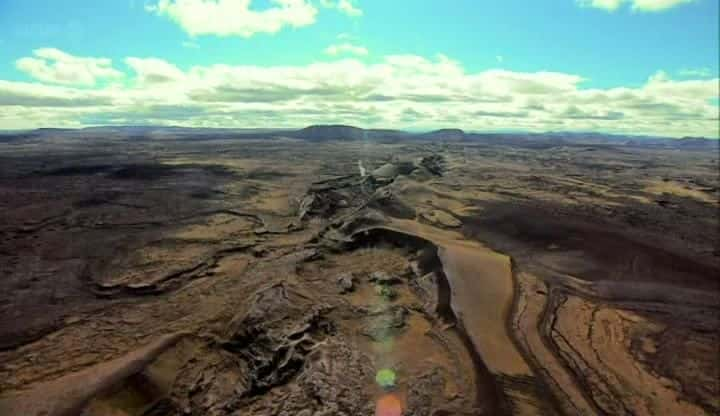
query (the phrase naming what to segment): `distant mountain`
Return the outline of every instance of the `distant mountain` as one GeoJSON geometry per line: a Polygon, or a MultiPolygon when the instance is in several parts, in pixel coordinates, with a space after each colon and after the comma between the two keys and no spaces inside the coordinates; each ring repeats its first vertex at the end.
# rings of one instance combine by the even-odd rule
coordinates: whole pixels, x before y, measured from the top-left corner
{"type": "Polygon", "coordinates": [[[362,140],[367,138],[367,131],[363,129],[356,127],[344,125],[314,125],[302,129],[296,132],[289,134],[293,137],[308,140],[326,141],[331,140],[353,141],[358,140],[362,140]]]}
{"type": "Polygon", "coordinates": [[[378,140],[389,141],[405,139],[411,136],[411,133],[397,130],[383,129],[364,129],[352,126],[344,125],[313,125],[291,133],[287,133],[288,136],[311,141],[324,141],[335,140],[346,141],[369,140],[378,140]]]}
{"type": "Polygon", "coordinates": [[[41,140],[64,139],[87,140],[98,139],[137,140],[206,140],[229,139],[237,138],[242,139],[267,138],[269,136],[277,136],[288,130],[284,129],[247,129],[225,128],[194,128],[174,126],[99,126],[78,129],[44,128],[34,130],[0,133],[0,142],[11,142],[21,140],[41,140]]]}
{"type": "Polygon", "coordinates": [[[353,141],[356,140],[369,140],[390,141],[406,139],[449,141],[459,141],[465,139],[465,131],[458,129],[444,129],[421,133],[415,133],[398,130],[382,129],[364,129],[352,126],[342,125],[313,125],[300,130],[294,133],[289,134],[290,136],[307,140],[316,140],[320,141],[333,140],[353,141]]]}
{"type": "Polygon", "coordinates": [[[675,140],[675,147],[687,149],[712,149],[716,148],[720,146],[720,140],[710,140],[705,138],[699,137],[686,137],[675,140]]]}
{"type": "Polygon", "coordinates": [[[650,147],[689,150],[719,150],[720,140],[697,137],[685,137],[680,139],[587,132],[548,132],[544,133],[510,132],[496,133],[466,132],[460,129],[447,128],[428,132],[411,132],[387,129],[365,129],[347,125],[314,125],[299,130],[285,129],[240,129],[192,128],[173,126],[104,126],[79,129],[45,128],[30,131],[0,132],[0,142],[9,143],[28,140],[43,140],[66,139],[80,140],[103,139],[132,140],[220,140],[269,139],[287,137],[310,141],[372,141],[393,142],[409,140],[434,141],[465,141],[496,146],[511,146],[539,149],[566,146],[650,147]]]}
{"type": "Polygon", "coordinates": [[[454,141],[461,141],[466,139],[466,134],[463,130],[459,129],[441,129],[426,133],[424,133],[419,135],[421,138],[433,140],[454,141]]]}

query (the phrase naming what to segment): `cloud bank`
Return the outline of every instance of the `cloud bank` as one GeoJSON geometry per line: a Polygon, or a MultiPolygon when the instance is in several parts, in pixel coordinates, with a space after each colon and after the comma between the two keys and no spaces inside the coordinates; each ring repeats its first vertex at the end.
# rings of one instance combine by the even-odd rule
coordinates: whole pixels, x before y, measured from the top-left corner
{"type": "Polygon", "coordinates": [[[662,70],[650,75],[644,85],[633,88],[585,88],[583,75],[549,71],[521,72],[498,69],[470,72],[459,62],[443,55],[430,58],[414,55],[390,55],[373,64],[353,58],[336,58],[332,61],[293,66],[213,65],[183,68],[157,57],[129,57],[124,59],[129,71],[122,73],[102,58],[79,58],[54,49],[52,53],[37,52],[30,58],[85,63],[91,75],[73,76],[28,70],[37,82],[0,81],[0,129],[54,126],[76,127],[100,124],[151,124],[208,127],[297,127],[317,123],[348,123],[366,127],[431,128],[455,126],[470,130],[524,129],[530,131],[579,130],[639,134],[682,136],[690,135],[719,136],[717,99],[720,95],[719,78],[674,79],[662,70]],[[98,79],[124,77],[124,83],[104,83],[89,89],[80,85],[91,85],[98,79]]]}

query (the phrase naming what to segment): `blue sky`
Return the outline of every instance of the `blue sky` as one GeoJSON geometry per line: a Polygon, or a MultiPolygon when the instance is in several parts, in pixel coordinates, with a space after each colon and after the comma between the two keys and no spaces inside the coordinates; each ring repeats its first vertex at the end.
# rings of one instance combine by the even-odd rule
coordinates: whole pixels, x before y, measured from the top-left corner
{"type": "Polygon", "coordinates": [[[256,127],[262,122],[284,127],[317,122],[344,122],[371,127],[429,128],[455,125],[469,129],[586,130],[619,132],[717,135],[718,29],[718,0],[455,0],[451,1],[387,0],[0,0],[0,105],[11,111],[0,117],[0,129],[63,125],[158,123],[188,125],[256,127]],[[73,102],[57,101],[60,95],[77,98],[73,102]]]}

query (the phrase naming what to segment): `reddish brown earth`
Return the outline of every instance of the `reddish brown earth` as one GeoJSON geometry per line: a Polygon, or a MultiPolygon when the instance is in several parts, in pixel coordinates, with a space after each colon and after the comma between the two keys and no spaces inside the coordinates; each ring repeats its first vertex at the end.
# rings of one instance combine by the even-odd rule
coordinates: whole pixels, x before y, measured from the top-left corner
{"type": "Polygon", "coordinates": [[[720,413],[720,284],[717,153],[636,146],[532,144],[472,141],[408,140],[391,142],[294,139],[270,133],[265,137],[151,140],[73,137],[40,138],[0,142],[0,415],[300,415],[372,415],[380,406],[401,406],[404,415],[708,415],[720,413]],[[395,375],[390,386],[378,379],[382,369],[395,375]],[[369,174],[362,177],[358,160],[369,174]]]}

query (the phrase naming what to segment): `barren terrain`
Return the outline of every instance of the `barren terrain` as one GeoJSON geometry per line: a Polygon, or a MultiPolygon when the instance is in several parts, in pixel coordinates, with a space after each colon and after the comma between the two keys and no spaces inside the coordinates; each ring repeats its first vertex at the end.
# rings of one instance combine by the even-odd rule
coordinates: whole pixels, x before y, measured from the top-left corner
{"type": "Polygon", "coordinates": [[[720,301],[718,143],[627,140],[473,135],[454,130],[418,135],[321,126],[298,131],[135,133],[128,136],[112,131],[56,131],[0,136],[0,405],[0,415],[148,416],[153,415],[372,415],[381,407],[399,404],[404,415],[711,415],[720,413],[720,301]]]}

